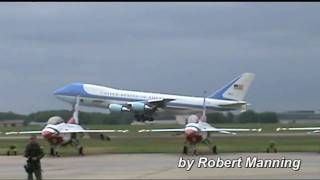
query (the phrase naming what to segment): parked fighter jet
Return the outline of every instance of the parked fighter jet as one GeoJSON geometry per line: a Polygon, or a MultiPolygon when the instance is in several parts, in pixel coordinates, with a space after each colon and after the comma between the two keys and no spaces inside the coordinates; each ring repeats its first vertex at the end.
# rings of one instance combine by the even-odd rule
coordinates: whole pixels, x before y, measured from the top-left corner
{"type": "Polygon", "coordinates": [[[185,127],[186,128],[170,129],[143,129],[139,131],[140,133],[145,132],[181,132],[185,134],[186,140],[183,148],[183,152],[184,154],[188,154],[189,146],[192,150],[193,154],[197,154],[196,145],[202,142],[206,144],[212,151],[215,155],[217,152],[217,147],[210,142],[209,137],[210,133],[215,132],[216,132],[235,135],[236,133],[234,132],[252,131],[259,132],[262,130],[260,129],[245,129],[223,128],[216,128],[212,126],[206,122],[206,97],[204,97],[203,100],[203,108],[202,115],[199,119],[196,115],[192,115],[188,117],[188,122],[185,127]]]}
{"type": "Polygon", "coordinates": [[[47,124],[43,130],[39,131],[29,131],[11,132],[7,132],[6,135],[21,134],[40,134],[49,142],[51,146],[50,153],[51,155],[58,156],[57,149],[62,146],[71,145],[76,146],[78,149],[79,155],[83,155],[83,148],[80,144],[78,137],[79,135],[82,136],[86,133],[112,133],[116,132],[123,133],[128,132],[128,130],[87,130],[80,126],[78,117],[79,111],[79,102],[80,98],[76,96],[76,102],[74,108],[73,116],[66,122],[59,116],[54,116],[50,118],[47,122],[47,124]]]}

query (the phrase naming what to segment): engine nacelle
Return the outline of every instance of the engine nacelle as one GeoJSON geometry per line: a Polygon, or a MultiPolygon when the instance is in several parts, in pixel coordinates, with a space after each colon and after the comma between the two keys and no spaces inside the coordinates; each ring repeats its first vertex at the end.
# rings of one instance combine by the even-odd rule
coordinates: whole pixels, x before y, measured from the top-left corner
{"type": "Polygon", "coordinates": [[[131,104],[132,110],[135,111],[143,111],[152,109],[152,108],[144,103],[140,102],[134,102],[132,103],[131,104]]]}
{"type": "Polygon", "coordinates": [[[131,110],[126,107],[122,105],[118,104],[110,104],[109,106],[109,110],[112,112],[128,112],[131,110]]]}

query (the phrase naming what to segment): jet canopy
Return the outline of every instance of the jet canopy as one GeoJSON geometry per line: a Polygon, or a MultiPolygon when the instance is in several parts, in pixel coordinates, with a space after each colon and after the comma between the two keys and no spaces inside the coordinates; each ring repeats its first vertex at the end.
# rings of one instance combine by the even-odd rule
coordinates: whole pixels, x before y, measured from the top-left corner
{"type": "Polygon", "coordinates": [[[50,118],[49,119],[47,122],[47,124],[56,125],[64,122],[64,121],[61,117],[57,116],[54,116],[50,118]]]}

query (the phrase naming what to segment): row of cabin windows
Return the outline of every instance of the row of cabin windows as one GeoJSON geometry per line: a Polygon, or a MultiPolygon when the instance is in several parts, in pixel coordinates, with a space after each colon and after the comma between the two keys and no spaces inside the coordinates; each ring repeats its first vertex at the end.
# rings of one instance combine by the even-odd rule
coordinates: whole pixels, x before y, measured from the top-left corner
{"type": "Polygon", "coordinates": [[[117,96],[128,97],[143,98],[156,99],[160,99],[160,97],[154,96],[137,95],[135,94],[119,93],[103,92],[102,93],[103,95],[110,96],[117,96]]]}

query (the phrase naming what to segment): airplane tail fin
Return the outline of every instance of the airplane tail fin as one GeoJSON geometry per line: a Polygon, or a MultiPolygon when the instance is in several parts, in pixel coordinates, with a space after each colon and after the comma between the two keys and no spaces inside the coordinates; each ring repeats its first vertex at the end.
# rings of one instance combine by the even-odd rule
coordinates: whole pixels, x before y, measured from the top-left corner
{"type": "Polygon", "coordinates": [[[251,73],[243,73],[243,74],[233,80],[215,92],[208,97],[209,98],[225,100],[230,100],[239,101],[243,100],[251,84],[255,77],[255,74],[251,73]]]}
{"type": "Polygon", "coordinates": [[[74,106],[74,110],[73,115],[68,121],[69,124],[79,124],[79,117],[78,119],[79,112],[79,108],[80,98],[78,95],[76,98],[76,102],[74,106]]]}

